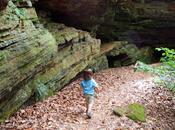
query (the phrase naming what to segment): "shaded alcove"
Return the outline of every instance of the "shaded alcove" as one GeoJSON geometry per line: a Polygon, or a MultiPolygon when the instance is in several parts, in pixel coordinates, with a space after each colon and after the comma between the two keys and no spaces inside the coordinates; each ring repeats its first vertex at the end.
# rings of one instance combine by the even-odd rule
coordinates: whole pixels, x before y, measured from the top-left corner
{"type": "MultiPolygon", "coordinates": [[[[174,35],[175,29],[175,21],[174,17],[170,17],[174,7],[174,3],[170,4],[169,1],[158,0],[156,1],[146,0],[141,4],[146,4],[145,6],[141,6],[137,15],[137,17],[131,16],[134,15],[131,8],[129,8],[128,13],[121,9],[122,4],[115,5],[109,4],[109,2],[105,0],[93,0],[88,1],[80,0],[81,1],[74,0],[67,1],[65,0],[40,0],[35,4],[36,10],[40,11],[44,10],[52,20],[59,23],[64,23],[65,25],[74,27],[78,29],[84,30],[90,32],[93,36],[102,40],[102,44],[113,41],[127,41],[136,45],[140,49],[146,47],[150,47],[153,51],[151,59],[150,58],[151,63],[159,62],[161,56],[161,52],[154,51],[156,47],[164,47],[175,48],[175,33],[174,35]],[[163,11],[161,16],[155,15],[153,11],[151,16],[150,12],[143,12],[147,10],[147,6],[153,9],[159,13],[159,11],[156,5],[160,3],[161,1],[160,8],[164,11],[170,14],[170,15],[165,15],[163,11]],[[161,5],[167,5],[167,7],[171,7],[171,9],[165,7],[161,5]],[[75,6],[76,1],[79,3],[75,6]],[[149,13],[146,16],[145,13],[149,13]],[[128,17],[126,19],[126,13],[128,17]]],[[[113,67],[114,61],[116,64],[118,60],[120,65],[124,65],[124,61],[128,61],[133,60],[126,55],[128,54],[121,54],[117,56],[108,56],[107,58],[109,63],[109,67],[113,67]]],[[[131,4],[136,6],[141,1],[133,0],[131,4]]]]}
{"type": "Polygon", "coordinates": [[[125,60],[129,59],[129,58],[127,54],[120,54],[117,56],[107,56],[108,62],[110,68],[119,67],[123,66],[124,59],[125,60]]]}

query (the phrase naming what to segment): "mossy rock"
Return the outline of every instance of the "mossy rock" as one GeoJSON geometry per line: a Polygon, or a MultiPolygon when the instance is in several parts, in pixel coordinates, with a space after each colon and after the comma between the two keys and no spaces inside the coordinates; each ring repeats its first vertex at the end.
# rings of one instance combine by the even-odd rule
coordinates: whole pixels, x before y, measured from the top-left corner
{"type": "Polygon", "coordinates": [[[44,82],[43,84],[42,82],[38,80],[36,83],[35,81],[36,89],[35,91],[36,101],[42,101],[49,97],[50,96],[54,95],[53,94],[53,91],[50,89],[45,85],[44,86],[44,82]]]}
{"type": "Polygon", "coordinates": [[[131,119],[135,121],[140,121],[145,122],[146,121],[145,114],[145,110],[144,106],[138,103],[134,103],[127,106],[129,107],[126,109],[128,109],[126,113],[126,116],[131,119]]]}
{"type": "Polygon", "coordinates": [[[120,106],[117,107],[113,110],[114,114],[120,117],[125,115],[125,114],[127,110],[125,107],[118,107],[120,106]]]}
{"type": "Polygon", "coordinates": [[[148,64],[151,63],[151,62],[153,58],[153,54],[154,52],[152,48],[147,46],[146,47],[142,47],[140,50],[142,55],[139,57],[139,61],[143,62],[148,64]]]}
{"type": "Polygon", "coordinates": [[[132,103],[134,104],[130,104],[126,106],[122,107],[117,107],[113,110],[114,114],[120,117],[124,115],[129,118],[136,122],[138,121],[145,122],[146,120],[145,114],[145,110],[144,106],[138,103],[132,103]]]}

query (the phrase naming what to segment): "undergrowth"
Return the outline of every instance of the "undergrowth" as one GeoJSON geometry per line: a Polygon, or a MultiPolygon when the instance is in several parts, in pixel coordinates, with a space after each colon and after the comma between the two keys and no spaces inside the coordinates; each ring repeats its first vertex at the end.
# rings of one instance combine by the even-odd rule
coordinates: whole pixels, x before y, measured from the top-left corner
{"type": "Polygon", "coordinates": [[[151,72],[152,73],[156,75],[157,75],[154,81],[158,84],[161,85],[168,87],[169,89],[175,92],[175,51],[174,49],[164,48],[156,48],[156,51],[158,51],[162,53],[162,57],[160,59],[160,65],[156,66],[154,66],[148,65],[144,63],[139,61],[136,63],[136,67],[137,71],[151,72]]]}

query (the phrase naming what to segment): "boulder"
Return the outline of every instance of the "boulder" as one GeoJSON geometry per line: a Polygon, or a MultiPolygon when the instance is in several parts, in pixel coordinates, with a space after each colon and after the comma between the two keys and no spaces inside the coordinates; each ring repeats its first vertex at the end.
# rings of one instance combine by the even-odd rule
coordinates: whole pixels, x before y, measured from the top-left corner
{"type": "Polygon", "coordinates": [[[114,47],[114,48],[106,54],[108,58],[110,68],[111,67],[117,67],[129,65],[134,63],[138,60],[141,60],[142,56],[144,57],[143,53],[140,50],[135,44],[129,43],[126,41],[115,41],[114,43],[113,41],[114,47]]]}
{"type": "Polygon", "coordinates": [[[144,122],[146,121],[145,114],[145,109],[143,105],[136,103],[135,103],[128,105],[128,106],[126,114],[127,117],[135,121],[139,121],[144,122]]]}
{"type": "Polygon", "coordinates": [[[132,103],[134,104],[130,104],[126,106],[122,107],[117,107],[113,110],[114,114],[120,117],[120,116],[124,116],[124,115],[129,118],[133,120],[134,121],[138,122],[139,121],[144,122],[146,121],[145,114],[145,110],[144,106],[138,103],[132,103]]]}
{"type": "MultiPolygon", "coordinates": [[[[115,42],[105,43],[109,45],[112,43],[113,48],[110,49],[112,50],[108,50],[106,54],[107,57],[109,62],[109,66],[112,67],[117,67],[130,65],[136,63],[137,60],[141,61],[145,63],[150,63],[154,60],[153,55],[154,51],[153,51],[152,47],[147,46],[139,48],[135,44],[127,42],[128,41],[113,41],[115,42]]],[[[107,46],[106,47],[107,49],[107,46]]]]}

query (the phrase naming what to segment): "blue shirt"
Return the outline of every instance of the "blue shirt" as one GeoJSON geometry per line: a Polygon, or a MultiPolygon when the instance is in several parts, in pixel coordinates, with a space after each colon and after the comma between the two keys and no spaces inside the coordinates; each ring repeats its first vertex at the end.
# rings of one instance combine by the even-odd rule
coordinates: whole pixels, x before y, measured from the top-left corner
{"type": "Polygon", "coordinates": [[[98,85],[94,79],[89,79],[91,80],[86,80],[88,81],[84,80],[81,82],[81,85],[83,89],[84,95],[85,95],[89,94],[94,96],[94,88],[98,86],[98,85]]]}

